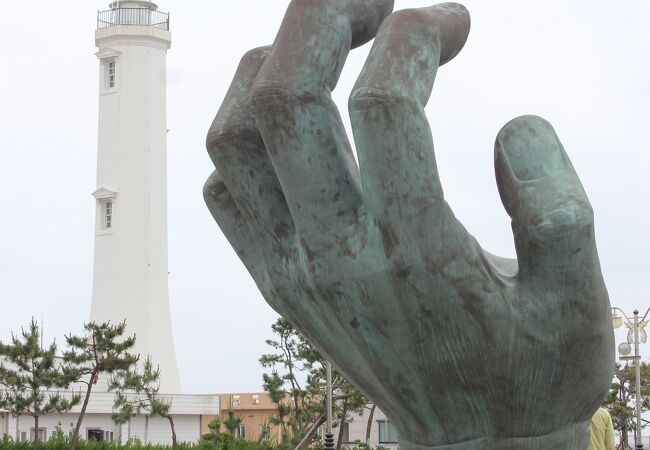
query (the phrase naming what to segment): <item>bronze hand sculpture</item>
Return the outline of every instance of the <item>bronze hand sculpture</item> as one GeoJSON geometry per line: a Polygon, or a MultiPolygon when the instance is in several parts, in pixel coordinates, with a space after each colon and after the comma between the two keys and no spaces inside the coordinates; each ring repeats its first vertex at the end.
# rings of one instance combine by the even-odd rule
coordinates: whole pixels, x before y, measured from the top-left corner
{"type": "Polygon", "coordinates": [[[216,170],[206,183],[204,193],[209,209],[256,282],[268,303],[301,330],[340,370],[388,414],[398,431],[401,449],[527,449],[586,449],[590,418],[603,399],[612,378],[614,345],[607,292],[599,269],[591,206],[567,155],[549,122],[534,116],[519,117],[506,124],[497,136],[495,148],[496,177],[503,203],[512,220],[518,260],[503,259],[486,252],[456,219],[445,201],[437,173],[431,133],[424,111],[439,66],[451,60],[463,47],[471,25],[465,7],[450,3],[392,13],[393,0],[292,0],[273,46],[252,50],[243,57],[232,84],[208,134],[207,146],[216,170]],[[355,159],[331,94],[350,50],[374,38],[374,45],[350,97],[349,106],[359,163],[355,159]]]}

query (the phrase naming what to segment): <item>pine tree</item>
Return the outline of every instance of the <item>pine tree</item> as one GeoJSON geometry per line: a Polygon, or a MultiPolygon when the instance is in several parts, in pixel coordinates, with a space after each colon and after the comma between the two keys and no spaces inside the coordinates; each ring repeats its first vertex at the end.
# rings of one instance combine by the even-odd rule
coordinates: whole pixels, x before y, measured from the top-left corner
{"type": "MultiPolygon", "coordinates": [[[[271,373],[263,374],[263,385],[277,409],[277,417],[273,418],[273,424],[283,426],[283,440],[305,447],[312,442],[318,427],[325,421],[325,401],[326,397],[325,374],[326,360],[314,346],[285,319],[279,318],[271,327],[277,339],[270,339],[265,342],[273,349],[274,353],[265,354],[259,360],[262,366],[271,369],[271,373]]],[[[371,401],[333,367],[332,374],[334,425],[339,427],[337,449],[342,443],[344,424],[350,420],[349,415],[354,412],[360,413],[371,401]]]]}
{"type": "Polygon", "coordinates": [[[40,329],[33,317],[27,330],[22,329],[20,338],[12,333],[12,344],[6,344],[0,343],[0,385],[2,389],[0,393],[0,409],[4,409],[16,416],[25,415],[33,417],[35,430],[33,447],[35,450],[39,437],[39,417],[54,412],[65,413],[81,401],[79,394],[62,395],[60,391],[69,389],[71,385],[79,378],[79,373],[75,368],[65,364],[56,356],[57,350],[56,342],[52,342],[47,348],[42,347],[40,329]]]}
{"type": "Polygon", "coordinates": [[[141,372],[137,368],[130,370],[117,370],[111,377],[109,383],[109,391],[115,392],[115,396],[113,420],[117,423],[123,423],[136,414],[144,412],[153,416],[157,416],[168,419],[172,434],[172,450],[178,450],[174,421],[171,412],[171,400],[160,397],[159,393],[160,377],[160,368],[154,369],[150,356],[145,362],[141,372]]]}
{"type": "Polygon", "coordinates": [[[233,409],[231,404],[230,404],[227,411],[227,417],[223,421],[223,423],[229,433],[234,437],[241,437],[236,435],[239,428],[243,419],[240,415],[236,415],[233,409]]]}
{"type": "MultiPolygon", "coordinates": [[[[624,365],[616,364],[614,374],[614,378],[608,395],[604,403],[609,412],[612,417],[614,428],[621,433],[621,444],[627,448],[628,446],[628,431],[635,431],[637,427],[635,413],[635,369],[633,365],[624,365]]],[[[650,409],[650,364],[642,362],[640,366],[641,409],[643,415],[650,409]]],[[[642,429],[648,422],[642,417],[642,429]]]]}
{"type": "Polygon", "coordinates": [[[70,446],[70,450],[75,450],[79,437],[79,432],[89,401],[93,387],[97,382],[100,374],[111,374],[119,370],[128,370],[137,363],[138,357],[127,352],[135,345],[135,336],[123,338],[127,323],[124,321],[114,326],[108,322],[100,324],[93,322],[84,324],[85,333],[80,336],[69,335],[65,338],[70,349],[63,354],[64,361],[77,369],[79,373],[79,381],[86,384],[86,390],[80,414],[77,420],[70,446]]]}

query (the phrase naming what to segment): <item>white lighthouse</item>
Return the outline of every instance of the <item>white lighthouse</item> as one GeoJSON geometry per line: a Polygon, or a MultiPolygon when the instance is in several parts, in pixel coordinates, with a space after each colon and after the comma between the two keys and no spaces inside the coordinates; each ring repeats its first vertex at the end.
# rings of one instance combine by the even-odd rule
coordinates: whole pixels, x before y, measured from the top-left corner
{"type": "Polygon", "coordinates": [[[168,14],[159,11],[153,2],[137,0],[125,0],[112,2],[109,10],[99,12],[95,37],[100,65],[97,188],[93,194],[96,200],[96,219],[91,321],[119,323],[126,318],[128,334],[136,334],[136,351],[143,361],[147,354],[161,370],[161,393],[181,393],[172,335],[168,293],[166,166],[166,53],[171,44],[168,14]]]}

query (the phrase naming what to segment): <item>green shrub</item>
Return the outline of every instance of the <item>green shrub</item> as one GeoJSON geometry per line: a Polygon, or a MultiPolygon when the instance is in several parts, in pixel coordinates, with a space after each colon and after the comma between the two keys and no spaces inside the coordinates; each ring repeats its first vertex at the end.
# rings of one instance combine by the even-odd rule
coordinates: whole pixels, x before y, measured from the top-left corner
{"type": "MultiPolygon", "coordinates": [[[[272,442],[268,441],[255,442],[246,440],[242,438],[234,438],[229,432],[222,432],[218,434],[210,433],[205,435],[196,443],[183,442],[178,444],[178,450],[283,450],[283,447],[272,442]]],[[[143,444],[137,441],[123,445],[113,442],[88,441],[79,440],[76,450],[171,450],[171,445],[143,444]]],[[[66,435],[55,431],[48,441],[38,442],[36,450],[69,450],[69,441],[66,435]]],[[[17,442],[6,436],[0,439],[0,450],[32,450],[32,442],[23,441],[17,442]]]]}

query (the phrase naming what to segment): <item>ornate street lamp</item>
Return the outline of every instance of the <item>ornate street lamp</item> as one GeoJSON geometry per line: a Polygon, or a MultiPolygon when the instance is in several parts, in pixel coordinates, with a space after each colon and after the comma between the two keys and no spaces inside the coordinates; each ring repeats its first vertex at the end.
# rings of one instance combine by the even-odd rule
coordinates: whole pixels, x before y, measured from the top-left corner
{"type": "Polygon", "coordinates": [[[640,363],[639,344],[647,342],[647,334],[644,327],[648,324],[647,318],[650,307],[639,321],[639,311],[635,309],[633,312],[633,319],[629,318],[624,311],[616,307],[612,307],[612,318],[614,329],[620,328],[624,323],[628,329],[626,341],[622,343],[617,347],[620,355],[619,359],[628,361],[633,360],[635,365],[636,411],[636,418],[637,422],[636,431],[636,449],[642,450],[643,446],[641,434],[641,407],[640,384],[640,363]],[[634,355],[630,356],[632,343],[634,346],[634,355]],[[617,312],[621,313],[623,317],[619,316],[617,312]]]}

